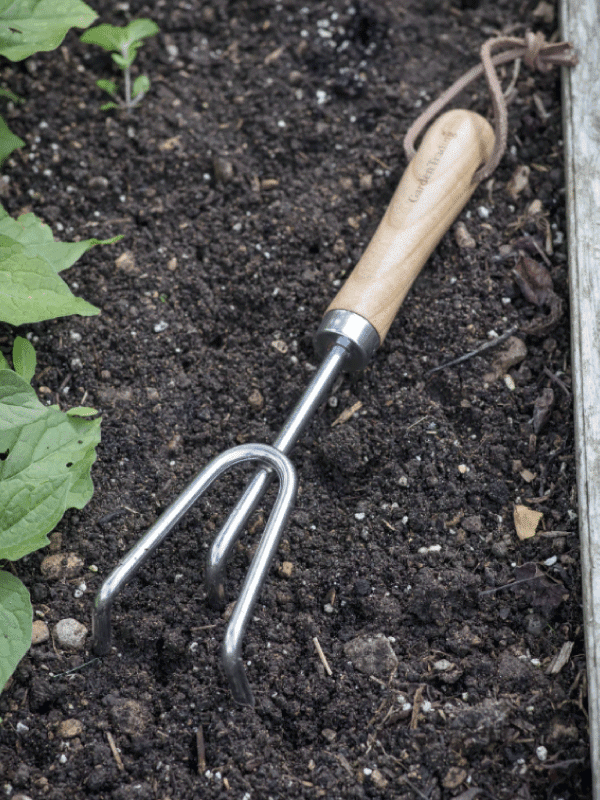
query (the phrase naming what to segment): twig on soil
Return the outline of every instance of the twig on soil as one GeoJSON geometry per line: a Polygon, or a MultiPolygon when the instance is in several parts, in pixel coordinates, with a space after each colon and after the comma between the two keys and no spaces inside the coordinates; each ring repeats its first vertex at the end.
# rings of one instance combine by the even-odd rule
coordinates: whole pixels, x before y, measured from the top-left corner
{"type": "Polygon", "coordinates": [[[328,676],[333,676],[333,673],[330,667],[317,637],[313,637],[313,642],[316,651],[319,657],[328,676]]]}
{"type": "Polygon", "coordinates": [[[545,365],[544,369],[544,373],[549,377],[552,382],[556,383],[565,393],[568,399],[572,398],[571,397],[571,392],[564,382],[547,367],[545,365]]]}
{"type": "Polygon", "coordinates": [[[411,730],[415,730],[418,726],[418,721],[420,713],[420,707],[423,694],[425,687],[424,685],[420,685],[415,692],[413,700],[413,706],[411,718],[409,726],[411,730]]]}
{"type": "Polygon", "coordinates": [[[571,640],[564,643],[559,652],[553,659],[545,673],[549,675],[557,675],[569,661],[574,644],[571,640]]]}
{"type": "Polygon", "coordinates": [[[417,796],[423,800],[430,800],[430,796],[426,795],[422,792],[404,775],[402,776],[402,780],[417,796]]]}
{"type": "Polygon", "coordinates": [[[124,765],[117,747],[114,738],[110,732],[106,730],[106,735],[109,746],[118,768],[120,771],[124,771],[124,765]]]}
{"type": "Polygon", "coordinates": [[[519,327],[517,324],[503,334],[473,350],[457,358],[442,364],[429,370],[425,373],[425,377],[443,369],[454,366],[482,353],[504,342],[518,331],[519,327]]]}
{"type": "Polygon", "coordinates": [[[204,739],[202,726],[199,726],[196,735],[197,764],[197,769],[198,775],[202,775],[206,770],[206,757],[204,739]]]}
{"type": "Polygon", "coordinates": [[[66,676],[81,670],[91,665],[100,660],[99,658],[94,658],[89,661],[84,663],[69,670],[56,674],[49,676],[53,679],[55,679],[66,676]]]}

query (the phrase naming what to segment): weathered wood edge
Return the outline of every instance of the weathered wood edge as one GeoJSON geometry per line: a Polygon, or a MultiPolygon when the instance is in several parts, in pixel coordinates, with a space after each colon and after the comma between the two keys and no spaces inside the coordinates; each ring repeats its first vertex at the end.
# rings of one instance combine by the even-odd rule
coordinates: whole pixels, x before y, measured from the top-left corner
{"type": "Polygon", "coordinates": [[[561,0],[562,37],[573,44],[579,56],[579,65],[571,70],[563,69],[563,118],[567,191],[567,233],[568,237],[575,431],[584,618],[587,664],[590,741],[594,799],[600,800],[600,430],[600,78],[600,5],[597,0],[561,0]]]}

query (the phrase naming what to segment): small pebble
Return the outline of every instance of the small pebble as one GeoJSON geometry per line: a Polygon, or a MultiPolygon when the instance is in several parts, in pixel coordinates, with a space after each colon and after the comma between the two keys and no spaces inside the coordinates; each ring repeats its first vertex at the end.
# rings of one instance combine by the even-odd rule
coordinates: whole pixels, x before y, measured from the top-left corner
{"type": "Polygon", "coordinates": [[[129,273],[134,273],[139,271],[137,267],[136,268],[135,257],[131,251],[124,251],[115,261],[115,266],[129,273]]]}
{"type": "Polygon", "coordinates": [[[227,183],[234,177],[234,170],[233,163],[224,157],[218,156],[213,157],[213,167],[215,180],[220,183],[227,183]]]}
{"type": "Polygon", "coordinates": [[[43,576],[49,580],[62,580],[75,577],[79,575],[84,565],[84,560],[74,553],[71,552],[67,553],[58,553],[51,555],[45,557],[40,566],[40,570],[43,576]]]}
{"type": "Polygon", "coordinates": [[[166,321],[162,320],[160,322],[154,325],[153,329],[155,333],[159,333],[165,331],[169,326],[169,325],[166,321]]]}
{"type": "Polygon", "coordinates": [[[294,566],[292,562],[284,561],[281,565],[280,570],[279,568],[279,573],[282,577],[289,578],[292,576],[294,566]]]}
{"type": "Polygon", "coordinates": [[[50,636],[49,629],[47,625],[44,621],[40,620],[34,620],[32,627],[32,646],[35,645],[40,644],[48,640],[50,636]]]}
{"type": "Polygon", "coordinates": [[[78,719],[68,719],[62,721],[59,725],[57,731],[58,736],[62,739],[70,739],[81,735],[83,731],[83,724],[78,719]]]}
{"type": "Polygon", "coordinates": [[[61,648],[75,651],[83,649],[88,632],[87,627],[73,618],[67,618],[59,621],[55,627],[54,632],[57,644],[61,648]]]}
{"type": "Polygon", "coordinates": [[[108,179],[104,176],[92,176],[88,181],[88,186],[90,189],[103,190],[107,189],[109,185],[108,179]]]}
{"type": "Polygon", "coordinates": [[[282,340],[275,340],[271,342],[271,346],[281,354],[286,354],[288,350],[288,346],[286,342],[282,340]]]}
{"type": "Polygon", "coordinates": [[[254,389],[248,397],[248,402],[250,406],[256,410],[261,410],[264,404],[264,399],[261,393],[258,389],[254,389]]]}
{"type": "Polygon", "coordinates": [[[488,219],[490,215],[490,212],[488,208],[484,206],[480,206],[477,208],[477,212],[481,219],[488,219]]]}
{"type": "Polygon", "coordinates": [[[455,230],[455,239],[459,247],[465,249],[472,249],[476,247],[476,241],[470,234],[464,222],[457,223],[455,230]]]}
{"type": "Polygon", "coordinates": [[[536,749],[536,755],[540,762],[545,762],[548,756],[548,751],[546,747],[542,745],[543,746],[538,746],[536,749]]]}

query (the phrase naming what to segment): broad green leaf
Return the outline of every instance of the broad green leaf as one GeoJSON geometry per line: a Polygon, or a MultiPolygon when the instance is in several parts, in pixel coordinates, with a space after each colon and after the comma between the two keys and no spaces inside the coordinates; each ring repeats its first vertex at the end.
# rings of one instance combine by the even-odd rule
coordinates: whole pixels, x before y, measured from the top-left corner
{"type": "Polygon", "coordinates": [[[13,325],[19,325],[72,314],[87,316],[99,313],[99,309],[74,295],[57,273],[69,267],[84,253],[95,245],[113,243],[123,237],[106,240],[90,239],[75,243],[55,242],[50,228],[32,213],[22,215],[16,220],[10,217],[4,209],[0,206],[0,320],[13,325]]]}
{"type": "Polygon", "coordinates": [[[0,233],[27,247],[27,255],[43,258],[51,266],[54,271],[59,272],[72,266],[83,254],[96,245],[112,244],[120,240],[123,236],[118,236],[105,240],[92,238],[78,242],[69,243],[55,241],[50,227],[44,223],[33,213],[22,214],[17,219],[13,219],[0,205],[0,233]]]}
{"type": "MultiPolygon", "coordinates": [[[[48,407],[40,403],[30,385],[12,370],[0,370],[0,452],[4,456],[0,462],[0,559],[15,560],[48,544],[47,535],[59,522],[67,508],[83,508],[93,494],[90,470],[96,458],[95,448],[100,440],[100,419],[89,419],[77,415],[77,408],[66,414],[54,406],[48,407]]],[[[83,416],[89,413],[87,409],[82,409],[83,416]]]]}
{"type": "Polygon", "coordinates": [[[11,132],[4,119],[0,115],[0,165],[14,150],[24,146],[25,142],[17,136],[11,132]]]}
{"type": "MultiPolygon", "coordinates": [[[[46,413],[47,407],[41,404],[31,386],[26,382],[11,369],[0,369],[0,441],[6,433],[14,428],[24,426],[37,420],[46,413]]],[[[5,452],[0,446],[0,454],[5,452]]]]}
{"type": "Polygon", "coordinates": [[[14,371],[26,381],[30,383],[35,373],[36,363],[36,355],[35,350],[29,341],[22,337],[17,337],[14,343],[12,357],[14,367],[14,371]]]}
{"type": "Polygon", "coordinates": [[[103,111],[109,110],[113,109],[118,108],[118,104],[114,102],[111,101],[104,104],[99,107],[103,111]]]}
{"type": "Polygon", "coordinates": [[[148,91],[150,87],[150,82],[147,76],[141,75],[133,82],[132,91],[132,95],[135,99],[139,95],[145,95],[148,91]]]}
{"type": "Polygon", "coordinates": [[[4,369],[8,369],[10,368],[8,362],[2,353],[0,351],[0,370],[4,369]]]}
{"type": "Polygon", "coordinates": [[[20,580],[6,571],[0,571],[0,693],[20,661],[29,649],[31,645],[33,615],[29,592],[20,580]]]}
{"type": "Polygon", "coordinates": [[[26,247],[5,236],[0,236],[0,320],[15,326],[73,314],[88,316],[99,313],[99,309],[84,300],[73,295],[68,286],[43,258],[28,255],[26,247]]]}
{"type": "Polygon", "coordinates": [[[0,54],[12,61],[19,61],[26,58],[36,52],[53,50],[60,45],[69,29],[73,27],[86,28],[97,18],[96,13],[81,0],[0,0],[0,54]]]}
{"type": "Polygon", "coordinates": [[[96,85],[102,90],[108,93],[109,95],[114,96],[117,94],[118,88],[116,84],[112,81],[104,79],[100,79],[96,81],[96,85]]]}

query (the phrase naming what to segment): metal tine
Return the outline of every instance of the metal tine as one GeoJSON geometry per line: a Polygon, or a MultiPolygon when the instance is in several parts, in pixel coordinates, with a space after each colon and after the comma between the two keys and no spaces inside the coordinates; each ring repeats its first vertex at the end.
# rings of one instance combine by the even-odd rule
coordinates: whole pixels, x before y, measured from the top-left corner
{"type": "MultiPolygon", "coordinates": [[[[225,604],[224,572],[227,560],[246,523],[266,493],[272,478],[272,470],[260,469],[250,480],[215,539],[207,557],[205,582],[209,601],[214,608],[222,608],[225,604]]],[[[328,395],[333,384],[345,366],[352,352],[353,343],[344,341],[334,345],[325,355],[321,363],[301,397],[289,415],[273,445],[280,453],[289,454],[313,417],[316,410],[328,395]]]]}
{"type": "Polygon", "coordinates": [[[188,486],[121,561],[105,580],[95,598],[92,621],[92,649],[99,656],[109,653],[111,642],[111,612],[114,601],[121,590],[155,551],[170,531],[219,476],[238,464],[251,461],[261,462],[274,470],[279,480],[279,492],[227,629],[222,653],[223,665],[234,697],[239,703],[252,706],[254,701],[245,672],[241,655],[242,642],[249,619],[267,574],[282,533],[294,506],[298,483],[295,468],[287,456],[270,445],[251,443],[231,448],[217,456],[203,468],[188,486]]]}

